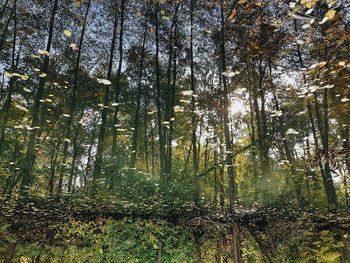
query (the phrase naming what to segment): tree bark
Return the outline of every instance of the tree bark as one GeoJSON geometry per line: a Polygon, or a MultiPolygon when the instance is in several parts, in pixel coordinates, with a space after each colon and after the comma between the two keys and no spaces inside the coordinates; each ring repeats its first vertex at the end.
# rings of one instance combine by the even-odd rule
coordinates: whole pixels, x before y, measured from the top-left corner
{"type": "Polygon", "coordinates": [[[78,48],[78,52],[74,70],[73,87],[69,107],[69,116],[65,124],[65,130],[64,134],[66,140],[64,141],[63,152],[62,163],[58,185],[57,194],[60,195],[62,191],[62,187],[63,183],[64,175],[66,169],[68,153],[68,149],[71,138],[71,132],[74,115],[76,107],[76,95],[78,87],[78,83],[80,64],[82,50],[85,33],[87,21],[87,18],[89,14],[91,4],[91,0],[88,0],[86,10],[84,17],[83,26],[81,32],[78,48]]]}
{"type": "MultiPolygon", "coordinates": [[[[102,169],[102,164],[103,154],[105,146],[105,137],[108,111],[107,107],[109,106],[109,98],[110,94],[109,85],[105,85],[104,95],[103,102],[103,107],[101,115],[101,124],[99,130],[97,147],[95,159],[92,176],[93,182],[93,187],[92,191],[94,195],[96,188],[96,180],[100,177],[102,169]]],[[[112,36],[108,68],[107,79],[111,81],[114,54],[117,32],[118,18],[119,14],[116,10],[114,21],[113,30],[113,36],[112,36]]]]}
{"type": "Polygon", "coordinates": [[[159,29],[158,4],[155,7],[155,12],[154,16],[155,20],[155,37],[156,47],[155,62],[156,84],[156,100],[157,114],[158,134],[159,138],[160,170],[160,191],[162,195],[166,192],[165,169],[165,147],[163,130],[162,121],[162,117],[161,94],[160,72],[159,53],[159,29]]]}
{"type": "Polygon", "coordinates": [[[4,30],[1,36],[0,43],[0,50],[4,49],[3,48],[3,47],[5,40],[6,36],[9,26],[10,23],[14,12],[14,9],[12,9],[6,22],[4,30]]]}
{"type": "Polygon", "coordinates": [[[125,0],[121,0],[120,17],[120,21],[119,42],[119,59],[117,73],[116,77],[115,92],[115,102],[116,104],[113,118],[112,135],[112,157],[116,159],[117,147],[117,131],[116,126],[118,123],[119,102],[119,98],[121,90],[121,84],[120,82],[121,74],[123,59],[123,37],[124,31],[125,9],[125,0]]]}
{"type": "Polygon", "coordinates": [[[191,89],[193,93],[191,101],[192,110],[191,114],[192,114],[191,122],[192,128],[192,142],[191,142],[193,149],[192,159],[193,161],[193,167],[194,189],[194,201],[196,206],[199,207],[200,191],[199,176],[198,171],[199,173],[199,165],[197,149],[197,120],[195,110],[196,106],[196,102],[194,94],[195,94],[196,90],[195,82],[194,61],[193,38],[194,40],[194,12],[195,0],[191,0],[190,7],[190,62],[191,78],[190,76],[191,82],[191,89]]]}
{"type": "MultiPolygon", "coordinates": [[[[226,162],[228,178],[229,191],[230,209],[231,213],[234,213],[234,208],[238,201],[237,198],[237,188],[235,180],[234,166],[232,152],[233,152],[232,145],[229,128],[229,101],[228,97],[229,93],[227,85],[226,75],[222,77],[223,93],[223,115],[224,123],[223,121],[224,129],[224,135],[226,150],[226,162]]],[[[221,10],[220,9],[221,16],[220,48],[220,52],[221,66],[222,72],[226,72],[226,62],[225,58],[226,54],[225,47],[225,27],[224,4],[224,0],[220,0],[221,10]]],[[[233,246],[233,258],[235,263],[241,263],[241,252],[239,246],[240,243],[239,238],[239,229],[234,225],[232,230],[233,246]]]]}
{"type": "MultiPolygon", "coordinates": [[[[20,192],[22,196],[27,195],[30,187],[32,186],[33,176],[32,172],[34,163],[35,155],[35,150],[37,135],[37,128],[31,131],[29,136],[29,140],[27,148],[26,155],[24,163],[22,170],[22,180],[20,192]]],[[[40,101],[44,93],[44,89],[46,81],[46,77],[44,77],[39,79],[39,86],[35,98],[31,116],[31,127],[36,127],[39,125],[39,121],[40,101]]],[[[54,27],[55,19],[58,7],[58,0],[55,0],[51,14],[49,29],[48,41],[47,42],[46,51],[50,53],[51,49],[54,27]]],[[[44,62],[41,69],[42,73],[48,74],[49,70],[49,56],[45,55],[44,62]]]]}
{"type": "MultiPolygon", "coordinates": [[[[3,106],[1,110],[1,114],[0,125],[1,129],[0,136],[0,154],[2,153],[2,149],[5,139],[5,131],[8,119],[9,112],[12,101],[12,95],[15,83],[15,77],[11,77],[10,81],[9,82],[9,86],[8,93],[3,106]]],[[[15,55],[16,49],[17,27],[17,0],[14,0],[12,12],[13,20],[14,24],[13,33],[12,52],[11,57],[11,73],[15,72],[17,68],[18,60],[16,63],[15,55]]],[[[18,59],[19,57],[19,52],[18,54],[18,59]]]]}
{"type": "MultiPolygon", "coordinates": [[[[138,77],[137,99],[137,103],[135,112],[134,121],[134,125],[132,144],[132,150],[130,164],[131,168],[135,167],[136,163],[137,155],[137,143],[139,127],[139,117],[141,104],[142,84],[142,80],[144,67],[145,51],[145,47],[147,35],[147,29],[148,31],[146,18],[145,16],[144,29],[141,53],[140,63],[140,67],[138,77]]],[[[146,15],[147,17],[147,12],[146,15]]]]}

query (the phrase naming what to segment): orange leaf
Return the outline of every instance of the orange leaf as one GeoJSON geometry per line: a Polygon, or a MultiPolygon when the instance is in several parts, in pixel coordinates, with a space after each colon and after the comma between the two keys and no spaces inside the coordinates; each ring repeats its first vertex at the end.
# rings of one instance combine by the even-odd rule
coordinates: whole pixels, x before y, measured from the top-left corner
{"type": "Polygon", "coordinates": [[[228,18],[228,20],[232,20],[234,17],[236,15],[237,11],[238,10],[234,9],[228,18]]]}

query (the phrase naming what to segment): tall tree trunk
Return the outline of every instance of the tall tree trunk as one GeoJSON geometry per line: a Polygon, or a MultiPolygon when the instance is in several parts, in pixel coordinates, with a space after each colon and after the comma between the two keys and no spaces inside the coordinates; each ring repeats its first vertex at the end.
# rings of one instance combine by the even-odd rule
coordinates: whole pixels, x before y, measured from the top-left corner
{"type": "Polygon", "coordinates": [[[151,137],[151,150],[152,154],[151,158],[152,166],[152,175],[156,174],[155,173],[155,144],[154,133],[154,129],[152,120],[150,120],[151,137]]]}
{"type": "MultiPolygon", "coordinates": [[[[85,172],[83,180],[83,185],[86,186],[87,184],[87,182],[92,171],[91,170],[92,149],[94,145],[96,134],[96,129],[93,129],[91,137],[91,141],[88,149],[87,158],[87,163],[85,168],[85,172]]],[[[95,118],[92,123],[93,124],[92,127],[96,123],[95,118]]]]}
{"type": "Polygon", "coordinates": [[[0,15],[0,21],[2,19],[3,15],[5,12],[7,8],[9,1],[10,0],[5,0],[4,4],[1,8],[0,15]]]}
{"type": "MultiPolygon", "coordinates": [[[[170,110],[169,127],[168,131],[167,148],[166,146],[167,152],[167,156],[166,173],[167,177],[166,181],[169,182],[171,178],[170,176],[172,172],[172,156],[173,154],[172,149],[173,145],[172,145],[174,129],[175,121],[174,107],[175,105],[176,84],[177,76],[177,58],[178,54],[177,50],[178,46],[177,45],[177,41],[175,40],[174,45],[175,47],[173,62],[173,72],[171,89],[170,94],[170,104],[168,104],[170,110]]],[[[177,38],[177,29],[176,24],[175,22],[174,33],[175,39],[177,38]]]]}
{"type": "MultiPolygon", "coordinates": [[[[224,136],[226,149],[226,162],[228,178],[229,191],[230,209],[231,213],[234,213],[234,208],[238,201],[237,198],[237,189],[235,179],[234,167],[232,151],[233,151],[229,128],[229,101],[228,97],[229,93],[228,89],[227,84],[226,76],[223,76],[222,79],[223,89],[224,87],[223,96],[224,96],[223,101],[224,136]]],[[[225,25],[224,4],[224,0],[220,0],[221,10],[221,17],[220,48],[220,56],[222,73],[226,71],[226,65],[225,36],[225,25]]],[[[239,236],[239,230],[238,225],[234,223],[232,226],[233,250],[233,258],[235,263],[242,263],[241,256],[239,236]]]]}
{"type": "Polygon", "coordinates": [[[156,5],[154,19],[155,17],[155,37],[156,47],[155,62],[156,84],[156,100],[157,114],[158,134],[159,138],[160,170],[160,191],[162,195],[166,192],[165,167],[165,147],[163,130],[162,121],[162,115],[161,92],[160,73],[159,50],[159,19],[158,15],[159,11],[158,9],[158,5],[156,5]]]}
{"type": "MultiPolygon", "coordinates": [[[[98,136],[98,140],[96,154],[95,159],[92,176],[93,182],[93,194],[95,191],[96,185],[96,180],[100,177],[102,169],[102,164],[103,154],[105,146],[105,137],[107,121],[108,110],[107,108],[109,104],[109,98],[110,94],[109,85],[105,85],[104,95],[103,102],[103,106],[101,117],[101,123],[98,136]]],[[[113,36],[112,36],[108,68],[107,79],[111,81],[112,74],[113,60],[117,33],[118,19],[119,14],[116,10],[114,21],[113,30],[113,36]]]]}
{"type": "Polygon", "coordinates": [[[134,127],[132,141],[132,150],[130,164],[131,168],[135,167],[136,163],[137,155],[137,142],[139,127],[139,117],[141,104],[142,84],[143,71],[144,67],[145,51],[145,47],[147,35],[147,22],[146,20],[147,12],[145,16],[144,29],[141,53],[140,63],[140,67],[138,77],[137,98],[137,102],[134,119],[134,127]]]}
{"type": "Polygon", "coordinates": [[[116,77],[115,92],[115,109],[113,118],[112,135],[112,157],[116,159],[117,147],[117,131],[116,126],[118,123],[119,102],[119,98],[121,90],[121,81],[120,83],[121,74],[123,59],[123,37],[124,31],[125,9],[125,1],[127,0],[121,0],[120,15],[120,21],[119,42],[119,59],[117,73],[116,77]]]}
{"type": "MultiPolygon", "coordinates": [[[[31,131],[29,136],[29,140],[27,148],[26,155],[24,163],[22,170],[22,177],[21,190],[20,188],[21,195],[26,195],[28,192],[34,178],[32,172],[34,163],[35,155],[35,150],[37,134],[37,128],[31,131]]],[[[39,124],[40,101],[42,98],[44,93],[44,89],[46,81],[46,77],[44,77],[39,79],[39,86],[35,98],[31,116],[31,127],[37,127],[39,124]]],[[[52,11],[50,20],[48,40],[47,42],[46,51],[50,53],[51,49],[54,27],[55,19],[58,7],[58,0],[55,0],[52,11]]],[[[49,56],[45,55],[44,62],[40,71],[45,74],[48,74],[49,70],[49,56]]]]}
{"type": "Polygon", "coordinates": [[[10,13],[5,25],[3,32],[0,39],[0,50],[2,50],[6,39],[6,35],[11,21],[14,14],[15,9],[13,8],[10,13]]]}
{"type": "MultiPolygon", "coordinates": [[[[259,82],[258,86],[259,90],[260,102],[261,106],[260,110],[260,114],[261,120],[260,118],[261,125],[260,130],[261,128],[261,137],[259,138],[265,138],[267,134],[267,120],[265,106],[265,93],[263,85],[263,82],[265,74],[265,67],[263,67],[262,62],[262,58],[260,59],[259,68],[259,82]]],[[[261,159],[262,164],[262,168],[263,174],[269,174],[270,172],[269,160],[268,151],[269,153],[269,148],[266,138],[265,140],[261,140],[261,153],[262,161],[261,159]]]]}
{"type": "Polygon", "coordinates": [[[68,193],[71,195],[73,191],[75,183],[75,179],[74,181],[76,170],[76,166],[78,155],[78,146],[77,141],[78,143],[78,137],[80,130],[80,124],[76,129],[74,138],[73,139],[73,151],[72,162],[70,170],[68,185],[68,193]]]}
{"type": "Polygon", "coordinates": [[[318,163],[323,181],[324,181],[325,176],[324,173],[324,169],[322,161],[321,152],[317,136],[315,121],[312,112],[312,108],[310,100],[310,98],[307,98],[307,103],[308,115],[311,129],[314,141],[315,146],[315,150],[318,163]]]}
{"type": "Polygon", "coordinates": [[[168,58],[167,79],[167,85],[165,97],[166,104],[165,113],[165,121],[169,122],[168,126],[164,126],[164,130],[165,148],[165,160],[164,175],[166,183],[172,171],[172,137],[174,126],[174,118],[173,120],[174,110],[175,90],[176,86],[177,64],[177,54],[176,47],[177,43],[176,39],[177,27],[178,11],[181,3],[180,1],[175,4],[175,9],[173,18],[170,30],[169,41],[169,54],[168,58]],[[171,77],[171,72],[173,73],[171,77]]]}
{"type": "Polygon", "coordinates": [[[53,147],[57,150],[52,150],[52,154],[50,162],[50,177],[48,185],[48,191],[51,196],[53,195],[54,184],[55,178],[56,169],[57,161],[59,154],[60,145],[62,142],[60,139],[59,142],[53,147]]]}
{"type": "Polygon", "coordinates": [[[191,0],[190,7],[190,59],[191,81],[191,89],[193,93],[191,102],[192,110],[191,114],[192,114],[191,122],[192,128],[192,138],[193,156],[192,154],[193,165],[194,191],[194,200],[197,207],[199,206],[200,193],[199,174],[198,175],[199,169],[199,165],[197,149],[197,134],[196,136],[197,128],[197,120],[195,110],[196,106],[196,101],[194,95],[196,91],[195,81],[194,64],[194,55],[193,44],[194,34],[193,30],[194,26],[194,14],[195,0],[191,0]]]}
{"type": "MultiPolygon", "coordinates": [[[[233,161],[233,157],[232,152],[233,152],[232,145],[229,128],[229,107],[228,90],[226,76],[222,76],[223,94],[223,115],[224,135],[226,150],[226,161],[227,171],[229,183],[229,191],[230,209],[233,213],[233,208],[237,201],[237,192],[234,173],[233,161]]],[[[220,54],[221,66],[222,72],[226,71],[225,36],[225,29],[224,6],[224,2],[225,1],[221,0],[221,23],[220,50],[220,54]]]]}
{"type": "Polygon", "coordinates": [[[71,140],[71,130],[75,111],[76,107],[76,95],[78,87],[78,83],[80,64],[82,50],[85,33],[86,28],[87,20],[89,13],[91,4],[91,0],[87,1],[87,5],[82,28],[78,48],[78,52],[74,70],[73,87],[69,107],[69,116],[66,121],[64,129],[65,139],[63,148],[63,152],[62,163],[57,191],[58,195],[61,194],[64,176],[67,164],[68,150],[69,144],[71,140]]]}
{"type": "Polygon", "coordinates": [[[337,205],[337,198],[330,167],[329,143],[329,120],[328,113],[329,109],[328,102],[328,89],[324,89],[323,94],[323,114],[324,120],[323,125],[324,129],[323,134],[321,132],[321,139],[323,147],[324,160],[325,176],[324,184],[328,202],[330,205],[335,206],[337,205]]]}
{"type": "MultiPolygon", "coordinates": [[[[147,115],[148,107],[147,107],[149,99],[148,100],[148,96],[146,93],[145,97],[144,114],[143,113],[144,117],[144,151],[145,159],[146,171],[149,172],[149,161],[148,146],[148,142],[149,140],[147,134],[147,115]]],[[[152,127],[151,128],[152,130],[152,127]]]]}
{"type": "MultiPolygon", "coordinates": [[[[15,77],[11,77],[9,84],[8,93],[3,106],[1,109],[0,114],[1,112],[0,127],[1,131],[0,132],[0,154],[2,153],[2,149],[5,139],[5,131],[7,123],[10,108],[12,101],[12,96],[15,83],[15,77]]],[[[15,72],[17,68],[18,62],[15,57],[16,49],[17,27],[17,0],[14,0],[12,12],[13,20],[14,24],[13,33],[12,50],[11,57],[11,73],[15,72]]],[[[18,60],[19,58],[19,52],[18,54],[18,60]]]]}

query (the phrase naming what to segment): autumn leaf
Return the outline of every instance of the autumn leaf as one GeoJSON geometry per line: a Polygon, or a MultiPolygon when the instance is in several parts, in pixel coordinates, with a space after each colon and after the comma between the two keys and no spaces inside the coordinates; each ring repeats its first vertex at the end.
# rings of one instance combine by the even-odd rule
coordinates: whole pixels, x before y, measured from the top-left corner
{"type": "Polygon", "coordinates": [[[330,20],[334,18],[336,13],[337,12],[333,9],[332,9],[328,10],[328,11],[325,16],[326,18],[327,16],[328,20],[330,20]]]}
{"type": "Polygon", "coordinates": [[[237,12],[237,11],[235,8],[231,13],[229,17],[228,16],[228,20],[232,20],[233,19],[237,12]]]}
{"type": "Polygon", "coordinates": [[[111,85],[112,84],[111,81],[110,81],[106,79],[97,79],[97,82],[101,84],[107,85],[111,85]]]}
{"type": "Polygon", "coordinates": [[[73,51],[77,51],[78,49],[77,45],[75,43],[71,43],[69,46],[71,47],[73,51]]]}
{"type": "Polygon", "coordinates": [[[72,32],[68,30],[64,30],[63,32],[65,36],[66,35],[67,37],[71,37],[72,33],[72,32]]]}
{"type": "Polygon", "coordinates": [[[48,51],[44,50],[38,50],[38,53],[42,55],[45,55],[50,56],[50,53],[48,51]]]}
{"type": "Polygon", "coordinates": [[[23,111],[28,112],[29,111],[26,107],[16,104],[14,106],[19,109],[23,111]]]}

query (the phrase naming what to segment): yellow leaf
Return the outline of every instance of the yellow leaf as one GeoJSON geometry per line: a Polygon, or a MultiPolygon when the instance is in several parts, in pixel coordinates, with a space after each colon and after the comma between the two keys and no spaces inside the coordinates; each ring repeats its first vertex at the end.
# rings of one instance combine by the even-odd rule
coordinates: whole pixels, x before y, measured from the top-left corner
{"type": "Polygon", "coordinates": [[[228,20],[232,20],[234,17],[236,15],[237,11],[238,10],[234,9],[228,18],[228,20]]]}
{"type": "Polygon", "coordinates": [[[328,11],[325,16],[326,17],[330,20],[334,18],[336,13],[337,12],[333,9],[332,9],[328,10],[328,11]]]}
{"type": "Polygon", "coordinates": [[[29,78],[29,76],[27,75],[21,75],[21,79],[24,80],[28,80],[29,78]]]}
{"type": "Polygon", "coordinates": [[[50,53],[48,51],[44,50],[38,50],[38,51],[40,54],[50,56],[50,53]]]}
{"type": "Polygon", "coordinates": [[[113,83],[109,80],[105,79],[98,79],[97,77],[97,82],[101,84],[107,85],[111,85],[113,83]]]}
{"type": "Polygon", "coordinates": [[[204,30],[205,33],[212,34],[213,32],[214,31],[208,30],[204,30]]]}
{"type": "Polygon", "coordinates": [[[25,107],[17,104],[13,106],[15,106],[15,107],[23,111],[28,112],[29,110],[25,107]]]}
{"type": "Polygon", "coordinates": [[[44,78],[48,75],[46,73],[42,73],[39,75],[40,78],[44,78]]]}
{"type": "Polygon", "coordinates": [[[241,0],[237,3],[239,4],[243,4],[247,2],[247,0],[241,0]]]}
{"type": "Polygon", "coordinates": [[[69,46],[71,47],[73,51],[79,50],[78,49],[78,48],[76,44],[75,43],[71,43],[69,46]]]}
{"type": "Polygon", "coordinates": [[[71,37],[72,33],[72,32],[68,30],[64,30],[63,32],[67,37],[71,37]]]}
{"type": "Polygon", "coordinates": [[[306,8],[310,9],[311,7],[312,9],[312,5],[313,7],[316,3],[316,1],[310,1],[305,4],[306,8]]]}

